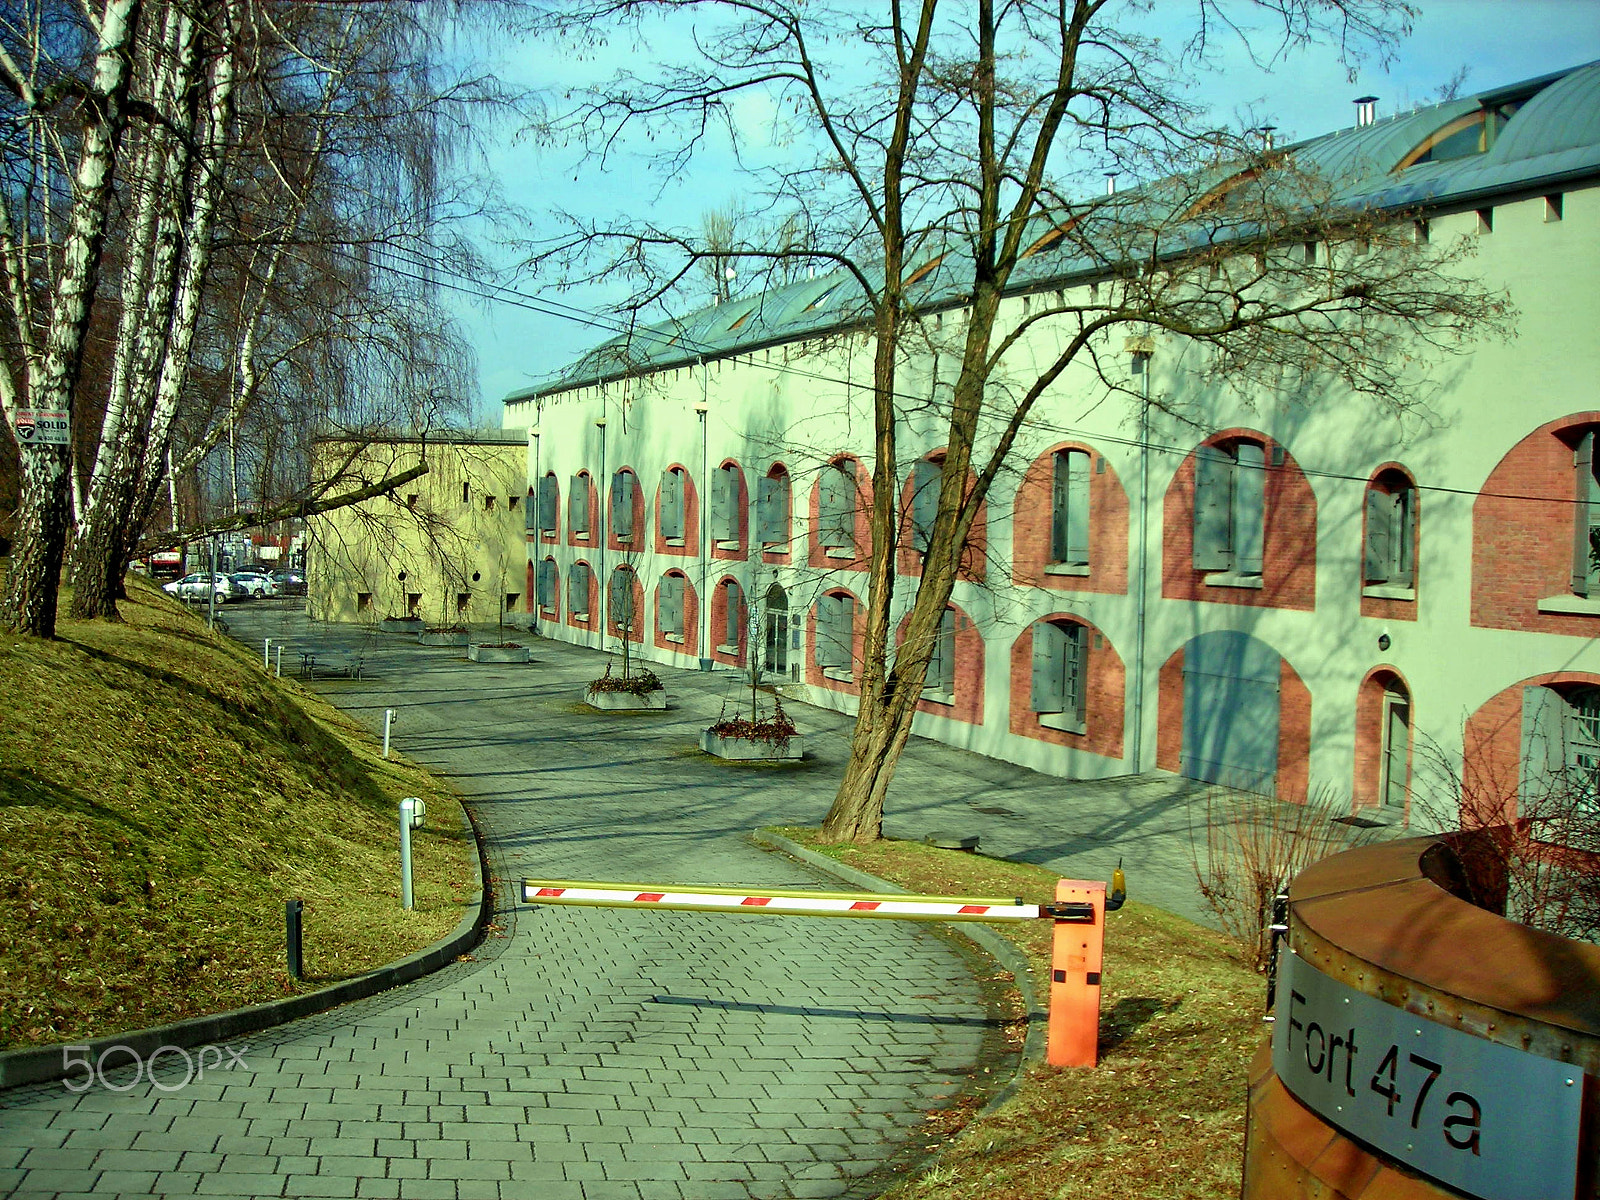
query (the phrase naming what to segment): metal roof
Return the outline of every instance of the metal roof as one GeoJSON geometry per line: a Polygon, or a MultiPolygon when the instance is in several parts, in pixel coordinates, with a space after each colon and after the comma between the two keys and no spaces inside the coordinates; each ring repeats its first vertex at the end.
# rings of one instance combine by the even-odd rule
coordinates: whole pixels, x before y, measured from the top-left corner
{"type": "MultiPolygon", "coordinates": [[[[1299,177],[1315,176],[1339,204],[1359,210],[1421,206],[1434,208],[1600,176],[1600,61],[1438,104],[1280,148],[1278,152],[1293,159],[1299,177]],[[1452,122],[1477,110],[1522,101],[1485,153],[1397,168],[1407,155],[1452,122]]],[[[505,402],[514,403],[589,384],[736,354],[864,323],[867,315],[862,287],[852,274],[840,270],[730,301],[620,335],[584,354],[555,381],[510,393],[505,402]]],[[[1216,193],[1249,169],[1246,163],[1215,166],[1189,176],[1160,180],[1087,203],[1074,214],[1039,218],[1029,240],[1036,241],[1064,220],[1102,221],[1109,235],[1132,210],[1142,212],[1138,227],[1165,230],[1144,238],[1163,254],[1195,247],[1200,233],[1183,229],[1183,215],[1203,196],[1216,193]]],[[[1012,276],[1012,291],[1026,292],[1103,275],[1116,252],[1094,257],[1081,251],[1082,242],[1098,244],[1092,223],[1072,254],[1044,250],[1025,259],[1012,276]]],[[[921,280],[914,299],[925,308],[961,303],[966,278],[943,264],[921,280]]],[[[934,250],[914,261],[917,267],[940,257],[934,250]]]]}

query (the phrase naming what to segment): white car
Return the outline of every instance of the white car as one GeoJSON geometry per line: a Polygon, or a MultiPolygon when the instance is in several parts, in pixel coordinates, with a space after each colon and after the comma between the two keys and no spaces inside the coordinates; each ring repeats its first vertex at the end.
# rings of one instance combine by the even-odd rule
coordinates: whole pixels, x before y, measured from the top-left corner
{"type": "Polygon", "coordinates": [[[206,603],[214,593],[219,605],[244,594],[243,589],[228,576],[219,574],[215,576],[203,572],[191,574],[163,585],[163,590],[178,599],[192,603],[206,603]]]}
{"type": "Polygon", "coordinates": [[[257,572],[234,572],[232,579],[243,588],[250,598],[275,598],[278,594],[278,586],[270,576],[257,572]]]}

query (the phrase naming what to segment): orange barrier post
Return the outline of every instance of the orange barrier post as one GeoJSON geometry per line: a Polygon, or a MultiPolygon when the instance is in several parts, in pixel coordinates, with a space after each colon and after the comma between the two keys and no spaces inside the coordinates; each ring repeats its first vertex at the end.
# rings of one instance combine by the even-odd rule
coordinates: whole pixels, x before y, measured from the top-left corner
{"type": "Polygon", "coordinates": [[[1056,919],[1054,925],[1048,1024],[1047,1063],[1059,1067],[1090,1067],[1096,1066],[1106,903],[1106,884],[1095,881],[1060,880],[1056,892],[1056,901],[1092,906],[1092,920],[1056,919]]]}

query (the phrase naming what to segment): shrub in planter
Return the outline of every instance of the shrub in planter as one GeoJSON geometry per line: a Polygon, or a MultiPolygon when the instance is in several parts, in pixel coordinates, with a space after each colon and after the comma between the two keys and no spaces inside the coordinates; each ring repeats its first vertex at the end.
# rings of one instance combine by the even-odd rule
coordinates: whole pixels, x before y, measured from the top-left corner
{"type": "Polygon", "coordinates": [[[468,657],[471,661],[498,663],[526,663],[530,661],[530,650],[522,644],[509,642],[475,643],[470,645],[468,657]]]}
{"type": "Polygon", "coordinates": [[[747,716],[742,714],[727,715],[726,709],[720,719],[704,731],[701,740],[702,749],[719,757],[731,759],[800,759],[803,755],[802,740],[793,721],[781,707],[781,702],[774,696],[772,713],[747,716]]]}
{"type": "Polygon", "coordinates": [[[379,629],[388,632],[396,632],[417,633],[423,626],[422,618],[415,616],[386,616],[379,621],[379,629]]]}
{"type": "Polygon", "coordinates": [[[418,634],[418,644],[429,646],[467,646],[470,640],[470,632],[465,626],[441,626],[422,629],[418,634]]]}
{"type": "Polygon", "coordinates": [[[609,662],[602,677],[590,682],[585,693],[585,702],[593,707],[611,710],[622,710],[638,708],[664,709],[666,705],[665,691],[660,679],[649,669],[636,669],[613,676],[609,662]]]}

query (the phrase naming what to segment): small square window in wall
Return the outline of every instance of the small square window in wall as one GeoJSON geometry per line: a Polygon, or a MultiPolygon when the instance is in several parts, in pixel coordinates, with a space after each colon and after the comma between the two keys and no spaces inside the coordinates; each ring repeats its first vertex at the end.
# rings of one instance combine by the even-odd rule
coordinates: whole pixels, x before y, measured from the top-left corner
{"type": "Polygon", "coordinates": [[[461,592],[456,594],[456,610],[458,615],[466,612],[470,604],[470,592],[461,592]]]}
{"type": "Polygon", "coordinates": [[[363,612],[370,611],[372,607],[372,593],[357,593],[357,612],[363,612]]]}
{"type": "Polygon", "coordinates": [[[483,507],[485,511],[493,511],[496,506],[496,497],[492,495],[485,495],[483,507]]]}
{"type": "Polygon", "coordinates": [[[406,500],[407,507],[411,509],[415,509],[418,499],[418,494],[412,493],[407,495],[406,500]]]}
{"type": "Polygon", "coordinates": [[[505,600],[505,610],[508,612],[514,612],[520,599],[520,593],[507,593],[505,600]]]}
{"type": "Polygon", "coordinates": [[[1544,219],[1547,223],[1558,222],[1563,219],[1564,198],[1562,194],[1557,193],[1544,196],[1544,219]]]}
{"type": "Polygon", "coordinates": [[[1494,209],[1490,207],[1476,209],[1477,222],[1476,227],[1478,233],[1487,235],[1493,232],[1494,222],[1494,209]]]}
{"type": "Polygon", "coordinates": [[[463,481],[461,488],[461,497],[462,503],[470,503],[470,485],[463,481]]]}

